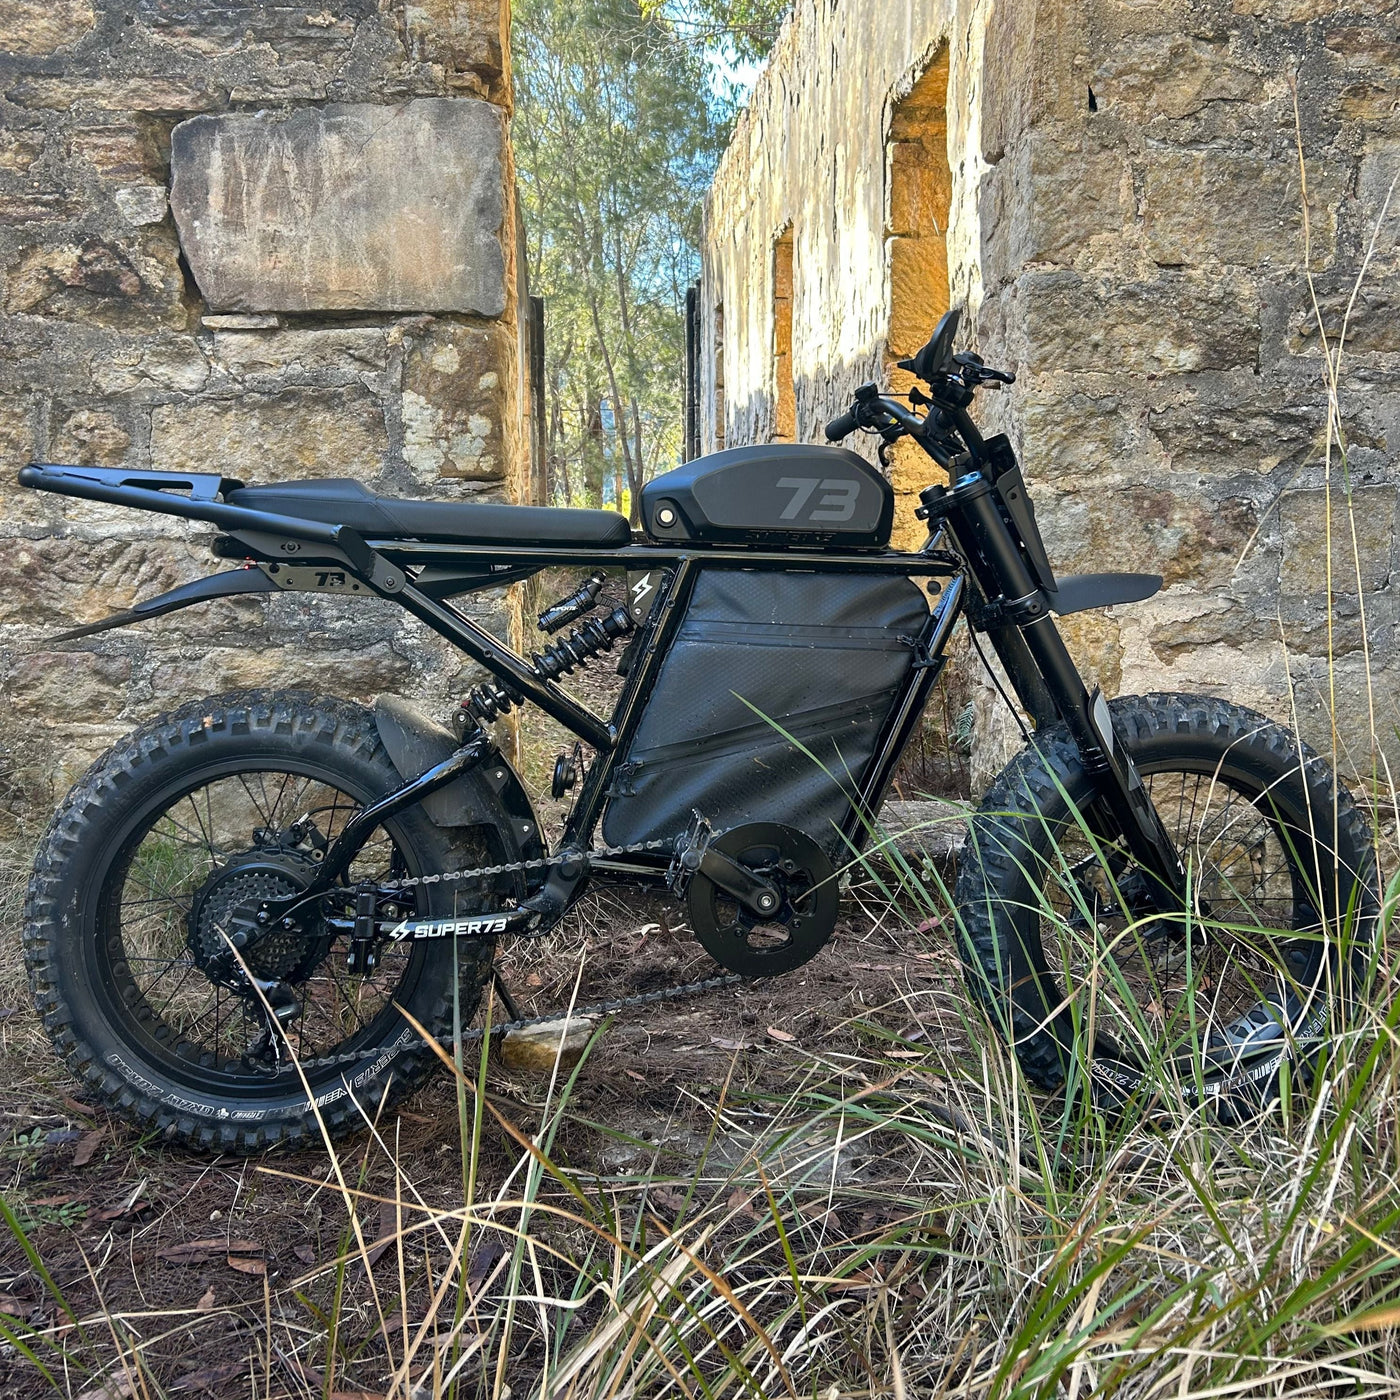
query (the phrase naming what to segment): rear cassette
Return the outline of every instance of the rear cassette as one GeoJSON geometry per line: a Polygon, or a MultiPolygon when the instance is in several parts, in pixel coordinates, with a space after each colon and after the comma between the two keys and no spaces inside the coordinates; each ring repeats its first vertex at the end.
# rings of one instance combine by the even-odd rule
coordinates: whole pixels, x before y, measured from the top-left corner
{"type": "Polygon", "coordinates": [[[752,913],[699,872],[691,879],[686,897],[689,917],[697,940],[721,966],[748,977],[766,977],[791,971],[810,960],[830,939],[840,906],[836,875],[830,859],[810,837],[790,827],[772,823],[750,823],[729,830],[714,839],[709,847],[775,884],[781,894],[782,904],[767,918],[752,913]]]}

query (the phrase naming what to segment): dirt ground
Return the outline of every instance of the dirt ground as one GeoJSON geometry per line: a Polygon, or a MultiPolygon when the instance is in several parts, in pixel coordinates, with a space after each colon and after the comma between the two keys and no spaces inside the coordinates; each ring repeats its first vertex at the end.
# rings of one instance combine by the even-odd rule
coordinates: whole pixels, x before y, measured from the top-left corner
{"type": "MultiPolygon", "coordinates": [[[[85,1329],[103,1330],[102,1314],[116,1319],[120,1333],[143,1341],[142,1357],[170,1395],[308,1396],[322,1393],[324,1346],[313,1323],[314,1309],[331,1307],[329,1264],[346,1245],[347,1212],[322,1149],[253,1160],[199,1158],[165,1148],[74,1098],[77,1089],[50,1052],[15,971],[17,932],[9,919],[0,1029],[0,1190],[38,1258],[31,1258],[10,1229],[0,1230],[0,1310],[41,1328],[63,1329],[67,1320],[40,1275],[39,1259],[85,1329]]],[[[811,963],[783,977],[618,1016],[584,1066],[554,1145],[554,1158],[574,1174],[686,1184],[705,1150],[721,1092],[733,1111],[763,1118],[795,1085],[871,1052],[871,1026],[924,1036],[957,971],[942,929],[895,919],[873,888],[848,896],[834,940],[811,963]]],[[[714,969],[672,906],[609,892],[587,896],[554,940],[502,949],[497,960],[519,1002],[532,1012],[567,1004],[576,984],[579,1004],[711,975],[714,969]]],[[[378,1125],[424,1204],[450,1208],[463,1200],[456,1087],[445,1072],[378,1125]]],[[[349,1268],[341,1308],[352,1361],[334,1381],[338,1395],[381,1394],[395,1340],[381,1336],[358,1262],[349,1268]]],[[[490,1103],[526,1134],[538,1127],[546,1079],[504,1068],[497,1059],[487,1082],[490,1103]]],[[[368,1192],[392,1193],[396,1168],[362,1133],[341,1155],[368,1192]]],[[[12,1400],[54,1392],[13,1346],[0,1346],[0,1393],[12,1400]]],[[[110,1359],[106,1383],[54,1370],[62,1391],[99,1400],[143,1393],[110,1370],[114,1347],[102,1336],[94,1345],[110,1359]]],[[[487,1193],[520,1156],[505,1131],[488,1129],[479,1187],[487,1193]]],[[[361,1206],[361,1230],[370,1242],[392,1230],[393,1220],[361,1206]]],[[[374,1264],[380,1290],[395,1291],[396,1253],[391,1247],[374,1264]]],[[[960,1021],[948,1016],[949,1041],[963,1037],[960,1021]]],[[[407,1291],[421,1300],[427,1282],[407,1291]]]]}

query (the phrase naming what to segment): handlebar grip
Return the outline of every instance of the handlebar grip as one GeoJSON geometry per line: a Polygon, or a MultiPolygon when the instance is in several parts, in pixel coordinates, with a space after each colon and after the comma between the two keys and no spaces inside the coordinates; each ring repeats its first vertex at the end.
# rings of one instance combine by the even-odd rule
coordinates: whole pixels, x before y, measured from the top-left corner
{"type": "Polygon", "coordinates": [[[825,434],[829,442],[838,442],[857,429],[858,424],[854,412],[848,411],[834,418],[827,423],[825,429],[825,434]]]}

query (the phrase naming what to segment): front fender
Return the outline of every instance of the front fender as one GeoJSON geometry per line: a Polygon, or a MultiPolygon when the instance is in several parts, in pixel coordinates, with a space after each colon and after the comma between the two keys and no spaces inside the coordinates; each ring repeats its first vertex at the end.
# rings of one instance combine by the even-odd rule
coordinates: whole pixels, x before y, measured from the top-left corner
{"type": "MultiPolygon", "coordinates": [[[[507,845],[508,861],[540,859],[545,853],[540,824],[524,785],[508,760],[495,748],[484,764],[422,800],[421,807],[435,824],[445,827],[489,825],[499,828],[507,845]]],[[[452,755],[460,746],[453,733],[396,696],[382,695],[374,703],[374,715],[379,734],[400,776],[406,783],[452,755]]]]}

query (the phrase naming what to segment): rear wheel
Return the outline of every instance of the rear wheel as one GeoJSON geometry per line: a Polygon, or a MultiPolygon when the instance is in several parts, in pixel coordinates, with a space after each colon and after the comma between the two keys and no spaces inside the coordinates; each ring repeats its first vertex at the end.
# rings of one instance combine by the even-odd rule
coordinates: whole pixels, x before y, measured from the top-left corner
{"type": "Polygon", "coordinates": [[[1258,714],[1214,700],[1166,694],[1115,701],[1113,719],[1188,870],[1192,904],[1178,915],[1160,916],[1147,895],[1147,879],[1120,846],[1095,840],[1078,817],[1094,793],[1066,730],[1044,730],[996,781],[976,816],[957,884],[960,940],[971,986],[1012,1040],[1026,1073],[1044,1089],[1061,1086],[1078,1056],[1102,1101],[1161,1096],[1191,1104],[1209,1100],[1227,1118],[1253,1113],[1277,1097],[1284,1069],[1306,1072],[1328,1040],[1342,1029],[1370,957],[1378,904],[1368,825],[1326,765],[1283,729],[1258,714]]]}
{"type": "MultiPolygon", "coordinates": [[[[309,884],[325,851],[355,812],[401,783],[367,710],[341,701],[297,693],[251,693],[202,701],[142,728],[99,760],[67,797],[41,843],[29,892],[24,940],[31,986],[50,1035],[89,1093],[139,1125],[199,1148],[250,1152],[319,1134],[317,1114],[332,1133],[348,1130],[416,1085],[437,1062],[404,1013],[437,1036],[453,1028],[454,988],[463,1024],[469,1023],[491,964],[490,942],[450,940],[383,945],[376,966],[351,973],[347,942],[319,918],[255,942],[245,960],[249,974],[294,993],[296,1008],[279,1036],[244,975],[229,966],[227,933],[261,901],[293,895],[309,884]]],[[[489,828],[445,831],[415,806],[374,830],[342,881],[346,895],[324,907],[337,913],[353,909],[353,886],[364,880],[378,884],[503,859],[500,837],[489,828]]],[[[402,915],[440,917],[489,908],[494,896],[465,885],[435,884],[403,891],[402,915]]]]}

